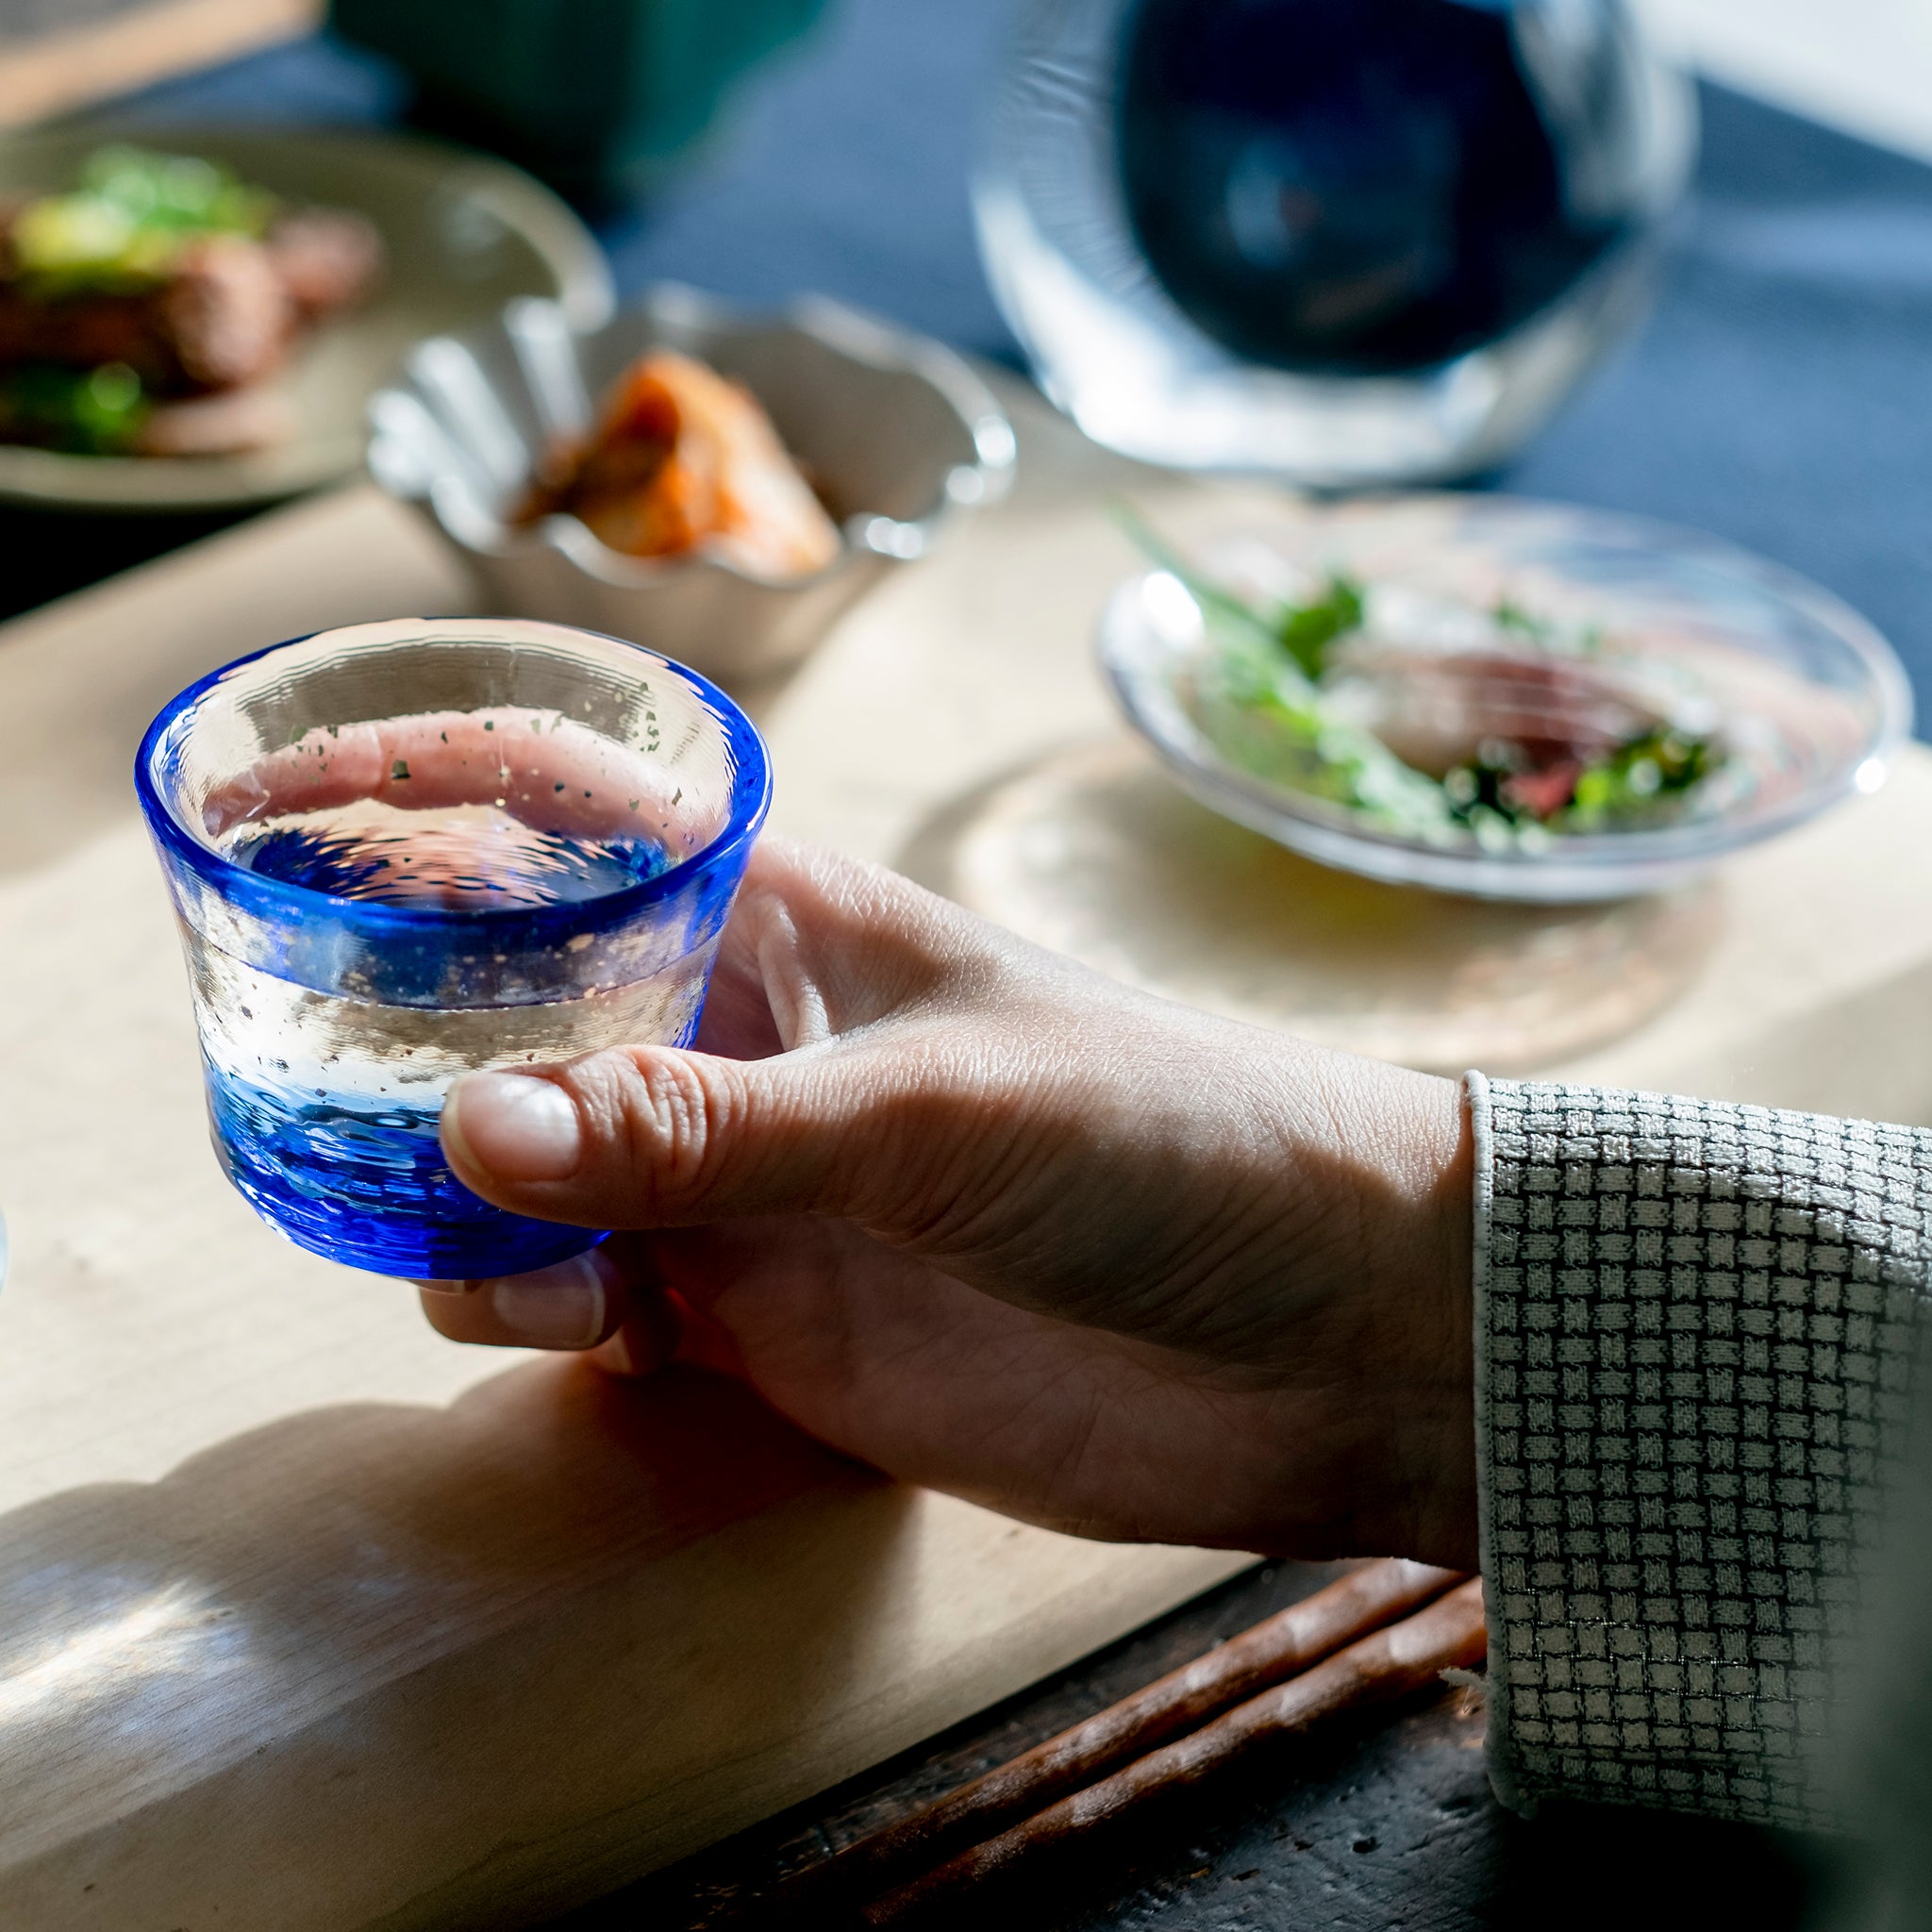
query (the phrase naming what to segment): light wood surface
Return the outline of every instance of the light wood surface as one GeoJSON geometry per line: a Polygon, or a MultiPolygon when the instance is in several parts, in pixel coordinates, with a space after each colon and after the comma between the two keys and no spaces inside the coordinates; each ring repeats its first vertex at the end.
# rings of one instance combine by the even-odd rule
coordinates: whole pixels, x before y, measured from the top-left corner
{"type": "Polygon", "coordinates": [[[307,33],[321,25],[325,0],[150,0],[109,17],[27,39],[0,42],[0,126],[25,125],[307,33]]]}
{"type": "Polygon", "coordinates": [[[1097,499],[1124,490],[1184,542],[1296,514],[1289,499],[1171,480],[1082,450],[1074,482],[1059,428],[1026,410],[1024,426],[1056,459],[1034,467],[1014,502],[858,608],[767,715],[780,774],[774,825],[893,864],[1034,938],[1155,991],[1345,1047],[1451,1072],[1540,1073],[1899,1118],[1931,1117],[1932,1020],[1932,754],[1913,746],[1877,796],[1843,806],[1798,833],[1744,854],[1708,880],[1664,898],[1574,909],[1488,906],[1357,880],[1301,860],[1184,799],[1122,728],[1093,666],[1091,640],[1100,604],[1138,559],[1097,499]],[[1878,1030],[1846,1045],[1840,1017],[1856,1009],[1878,1030]]]}
{"type": "Polygon", "coordinates": [[[208,1150],[182,969],[158,878],[133,810],[127,772],[139,731],[161,700],[198,672],[261,641],[379,613],[467,608],[471,588],[413,520],[359,487],[272,516],[0,631],[0,1195],[13,1240],[12,1275],[0,1298],[0,1927],[25,1932],[233,1924],[305,1928],[525,1924],[801,1798],[1037,1678],[1243,1565],[1226,1555],[1099,1546],[1021,1527],[953,1500],[901,1491],[818,1453],[723,1384],[697,1379],[615,1391],[575,1364],[458,1350],[425,1330],[407,1288],[333,1268],[283,1246],[225,1187],[208,1150]]]}
{"type": "MultiPolygon", "coordinates": [[[[566,1362],[458,1350],[426,1331],[406,1289],[333,1268],[281,1245],[226,1188],[207,1148],[183,971],[126,778],[141,725],[184,680],[244,648],[331,622],[468,606],[471,587],[413,520],[361,486],[275,514],[0,631],[0,1194],[14,1243],[0,1334],[0,1932],[272,1926],[278,1932],[525,1924],[808,1795],[1063,1664],[1240,1567],[1226,1555],[1084,1544],[885,1483],[815,1451],[727,1386],[694,1375],[619,1390],[566,1362]]],[[[1041,411],[1019,404],[1023,486],[859,608],[790,687],[757,700],[775,753],[778,826],[942,872],[962,822],[979,825],[982,875],[1026,875],[1026,841],[1053,843],[1055,818],[1018,819],[1018,858],[965,802],[1081,749],[1127,758],[1088,658],[1093,612],[1130,560],[1097,500],[1124,484],[1183,533],[1211,525],[1223,502],[1098,457],[1041,411]]],[[[1923,1019],[1932,941],[1932,759],[1914,753],[1888,792],[1734,868],[1710,908],[1711,933],[1656,1017],[1590,1064],[1604,1075],[1801,1086],[1828,1070],[1835,1105],[1882,1091],[1898,1050],[1847,1052],[1841,1034],[1872,998],[1923,1019]]],[[[1417,897],[1392,929],[1332,882],[1326,963],[1311,976],[1274,930],[1290,988],[1402,979],[1390,999],[1422,1008],[1398,956],[1418,945],[1449,973],[1466,909],[1417,897]]],[[[1196,907],[1198,952],[1258,943],[1234,898],[1196,907]]],[[[1531,930],[1488,935],[1470,973],[1540,941],[1531,930]]],[[[1307,1024],[1332,1031],[1366,1008],[1305,996],[1307,1024]]]]}

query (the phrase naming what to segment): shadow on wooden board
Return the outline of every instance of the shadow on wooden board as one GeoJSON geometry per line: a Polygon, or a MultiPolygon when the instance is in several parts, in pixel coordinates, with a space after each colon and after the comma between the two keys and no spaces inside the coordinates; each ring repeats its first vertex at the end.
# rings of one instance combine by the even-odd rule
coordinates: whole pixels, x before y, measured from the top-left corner
{"type": "Polygon", "coordinates": [[[616,1719],[610,1810],[652,1781],[674,1785],[683,1757],[701,1767],[707,1738],[769,1734],[773,1716],[837,1692],[871,1591],[889,1588],[905,1495],[811,1444],[738,1385],[695,1369],[625,1385],[566,1359],[511,1368],[442,1409],[369,1405],[317,1408],[221,1443],[153,1484],[91,1485],[0,1518],[0,1759],[9,1767],[0,1830],[0,1924],[102,1927],[249,1923],[281,1926],[372,1924],[450,1874],[450,1832],[485,1847],[584,1826],[583,1725],[616,1719]],[[753,1576],[718,1574],[783,1559],[783,1535],[733,1545],[729,1528],[807,1491],[806,1517],[829,1494],[840,1516],[837,1560],[786,1567],[782,1604],[753,1576]],[[597,1687],[578,1658],[531,1681],[554,1611],[582,1641],[611,1643],[605,1714],[577,1708],[597,1687]],[[575,1780],[545,1773],[558,1740],[577,1744],[575,1780]],[[716,1655],[721,1597],[745,1652],[716,1655]],[[790,1666],[761,1669],[759,1631],[790,1666]],[[522,1752],[500,1741],[505,1725],[527,1735],[522,1752]],[[519,1669],[490,1669],[508,1645],[519,1669]]]}

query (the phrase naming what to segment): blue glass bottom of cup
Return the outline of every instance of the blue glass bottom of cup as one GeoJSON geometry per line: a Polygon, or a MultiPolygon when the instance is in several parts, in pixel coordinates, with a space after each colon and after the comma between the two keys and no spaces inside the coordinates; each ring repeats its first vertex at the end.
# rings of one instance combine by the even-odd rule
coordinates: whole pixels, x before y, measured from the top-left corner
{"type": "Polygon", "coordinates": [[[447,1167],[438,1138],[440,1104],[370,1106],[366,1100],[243,1082],[205,1062],[212,1139],[218,1158],[232,1183],[264,1219],[298,1246],[336,1262],[377,1273],[424,1279],[472,1279],[528,1272],[578,1255],[606,1239],[606,1232],[537,1220],[494,1208],[465,1188],[447,1167]]]}

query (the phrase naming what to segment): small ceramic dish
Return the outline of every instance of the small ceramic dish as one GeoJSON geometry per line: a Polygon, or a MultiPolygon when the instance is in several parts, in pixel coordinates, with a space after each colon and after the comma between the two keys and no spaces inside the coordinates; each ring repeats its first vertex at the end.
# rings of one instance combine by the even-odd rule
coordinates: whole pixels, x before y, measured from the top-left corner
{"type": "Polygon", "coordinates": [[[685,288],[662,285],[602,327],[579,332],[554,303],[514,302],[489,328],[423,342],[409,355],[404,379],[373,400],[369,467],[382,488],[420,508],[483,579],[495,608],[624,636],[725,683],[751,681],[793,664],[882,573],[924,555],[956,510],[993,501],[1009,486],[1015,453],[1013,431],[988,387],[952,352],[821,299],[805,299],[779,319],[744,318],[685,288]],[[526,527],[511,521],[546,447],[585,428],[603,391],[637,356],[661,345],[697,357],[752,391],[841,527],[841,551],[824,569],[801,577],[764,579],[705,549],[672,558],[635,558],[608,548],[575,515],[552,514],[526,527]]]}
{"type": "MultiPolygon", "coordinates": [[[[1660,716],[1696,717],[1713,747],[1712,769],[1657,809],[1593,823],[1560,813],[1523,833],[1485,811],[1461,824],[1443,806],[1447,789],[1394,759],[1377,737],[1378,784],[1345,795],[1313,750],[1300,768],[1257,757],[1224,723],[1225,639],[1175,575],[1158,569],[1124,584],[1108,606],[1098,637],[1102,668],[1122,708],[1184,788],[1208,808],[1318,861],[1381,880],[1493,899],[1578,903],[1664,888],[1740,848],[1795,827],[1846,796],[1874,791],[1912,726],[1910,688],[1895,654],[1869,624],[1832,595],[1784,569],[1698,532],[1566,506],[1442,492],[1299,510],[1265,529],[1233,534],[1203,555],[1202,571],[1216,582],[1269,599],[1271,586],[1347,580],[1378,608],[1467,616],[1491,640],[1478,661],[1493,666],[1499,630],[1518,667],[1529,657],[1590,693],[1655,698],[1660,716]],[[1420,785],[1436,793],[1432,816],[1361,802],[1420,785]],[[1525,612],[1538,636],[1562,642],[1526,644],[1525,612]]],[[[1421,653],[1403,658],[1387,677],[1398,714],[1445,661],[1421,653]]]]}
{"type": "Polygon", "coordinates": [[[315,203],[356,210],[374,222],[386,244],[383,279],[368,302],[318,326],[274,385],[291,408],[293,434],[272,448],[232,456],[153,457],[82,455],[0,444],[0,497],[54,508],[167,512],[216,509],[271,501],[347,477],[362,463],[368,399],[392,375],[406,348],[426,335],[482,323],[516,296],[554,297],[581,326],[601,324],[615,306],[608,270],[597,242],[564,203],[527,175],[501,161],[418,139],[344,131],[290,131],[100,118],[14,133],[0,142],[0,198],[69,185],[92,152],[116,141],[210,159],[297,204],[315,203]]]}

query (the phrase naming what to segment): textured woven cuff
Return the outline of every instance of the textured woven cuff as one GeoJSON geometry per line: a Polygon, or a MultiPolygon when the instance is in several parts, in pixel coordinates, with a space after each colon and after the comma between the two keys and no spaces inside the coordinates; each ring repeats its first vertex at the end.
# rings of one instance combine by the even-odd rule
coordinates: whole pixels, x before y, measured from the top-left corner
{"type": "Polygon", "coordinates": [[[1801,1826],[1836,1823],[1827,1745],[1845,1666],[1856,1658],[1872,1557],[1910,1407],[1909,1374],[1932,1246],[1932,1137],[1918,1130],[1626,1091],[1502,1082],[1468,1076],[1476,1143],[1475,1337],[1482,1551],[1491,1632],[1490,1773],[1501,1801],[1523,1810],[1548,1796],[1656,1805],[1801,1826]]]}

